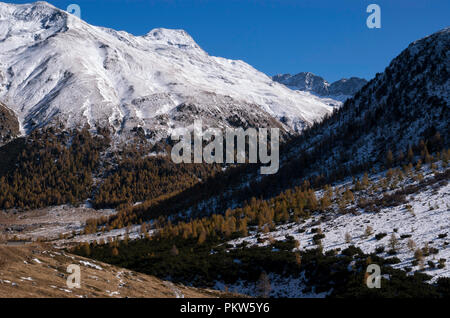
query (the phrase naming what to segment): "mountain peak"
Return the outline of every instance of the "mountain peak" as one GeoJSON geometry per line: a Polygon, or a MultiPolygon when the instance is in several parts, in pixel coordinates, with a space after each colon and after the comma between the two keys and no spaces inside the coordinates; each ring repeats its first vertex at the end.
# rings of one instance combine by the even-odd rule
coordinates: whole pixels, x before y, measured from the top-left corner
{"type": "Polygon", "coordinates": [[[329,83],[321,77],[314,74],[310,72],[301,72],[295,75],[285,74],[277,75],[273,77],[273,80],[281,83],[291,88],[315,93],[321,95],[327,95],[329,83]]]}
{"type": "Polygon", "coordinates": [[[339,100],[343,101],[354,94],[363,86],[368,82],[364,79],[356,77],[344,78],[330,84],[330,83],[320,76],[310,72],[301,72],[295,75],[287,74],[279,74],[272,77],[274,81],[284,84],[292,89],[311,92],[319,95],[320,96],[330,96],[335,97],[339,100]]]}
{"type": "Polygon", "coordinates": [[[148,32],[144,37],[155,42],[159,42],[164,44],[173,45],[180,47],[187,48],[200,48],[194,40],[185,30],[179,29],[156,28],[148,32]]]}
{"type": "Polygon", "coordinates": [[[0,2],[0,14],[2,15],[6,13],[10,14],[17,18],[24,20],[29,20],[43,15],[47,15],[51,12],[58,12],[68,14],[67,12],[58,8],[47,2],[43,1],[37,1],[37,2],[22,4],[15,4],[0,2]]]}
{"type": "Polygon", "coordinates": [[[18,47],[30,39],[40,40],[61,31],[67,30],[70,16],[66,11],[61,10],[46,2],[41,1],[29,4],[9,4],[0,2],[0,37],[2,41],[6,41],[14,35],[20,36],[20,38],[11,43],[11,47],[18,47]]]}

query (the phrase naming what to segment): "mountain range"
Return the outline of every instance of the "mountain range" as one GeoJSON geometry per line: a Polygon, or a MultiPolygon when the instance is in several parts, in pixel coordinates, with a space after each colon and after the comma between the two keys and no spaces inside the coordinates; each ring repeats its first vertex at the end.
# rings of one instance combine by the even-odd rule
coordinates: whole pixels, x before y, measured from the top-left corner
{"type": "MultiPolygon", "coordinates": [[[[312,181],[318,179],[318,183],[338,181],[356,174],[373,169],[383,169],[386,164],[386,156],[390,151],[392,158],[404,158],[411,147],[413,152],[421,153],[423,162],[430,153],[440,151],[449,145],[450,99],[449,92],[450,85],[448,48],[450,47],[450,28],[447,28],[412,43],[388,65],[383,73],[379,73],[351,98],[347,99],[339,109],[322,121],[303,131],[301,135],[292,139],[280,154],[280,171],[275,175],[261,178],[256,170],[240,175],[233,183],[229,181],[220,186],[215,193],[203,196],[195,209],[206,209],[210,206],[215,206],[217,210],[226,210],[230,205],[237,206],[250,197],[273,197],[274,194],[299,185],[306,179],[312,181]]],[[[186,205],[190,210],[194,200],[192,194],[185,197],[186,205]]],[[[196,189],[194,193],[202,193],[213,187],[206,184],[204,189],[196,189]]],[[[177,198],[177,211],[181,199],[177,198]]]]}
{"type": "Polygon", "coordinates": [[[0,3],[0,101],[15,112],[19,120],[22,133],[27,133],[38,127],[63,123],[68,127],[77,127],[85,124],[106,126],[120,133],[126,133],[138,127],[144,128],[148,139],[158,139],[170,132],[173,127],[193,122],[194,118],[202,117],[206,125],[221,127],[240,125],[244,123],[255,126],[270,126],[277,125],[289,132],[299,132],[332,111],[335,101],[305,92],[290,90],[242,61],[210,56],[183,30],[155,29],[142,36],[135,36],[125,32],[90,25],[74,16],[45,2],[19,5],[0,3]]]}
{"type": "Polygon", "coordinates": [[[279,74],[272,77],[274,81],[281,83],[292,89],[302,91],[311,92],[320,96],[326,96],[337,100],[344,101],[351,97],[361,89],[367,82],[367,80],[356,77],[352,77],[348,79],[344,78],[330,84],[330,83],[323,78],[310,72],[302,72],[295,75],[287,74],[279,74]]]}

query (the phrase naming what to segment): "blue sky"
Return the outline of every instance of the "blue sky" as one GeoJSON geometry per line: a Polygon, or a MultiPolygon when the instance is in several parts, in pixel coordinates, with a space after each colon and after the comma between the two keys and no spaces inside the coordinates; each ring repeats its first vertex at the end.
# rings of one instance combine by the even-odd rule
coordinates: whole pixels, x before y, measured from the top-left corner
{"type": "MultiPolygon", "coordinates": [[[[69,4],[76,3],[81,7],[82,19],[92,24],[123,30],[138,35],[145,34],[155,27],[178,28],[185,29],[208,54],[234,59],[241,59],[269,75],[280,73],[293,73],[308,71],[318,74],[331,81],[344,77],[357,76],[370,79],[378,72],[382,72],[392,59],[402,51],[410,42],[449,26],[450,1],[445,0],[283,0],[107,0],[52,0],[48,2],[65,10],[69,4]],[[368,29],[366,25],[367,16],[366,8],[369,3],[377,3],[381,8],[382,29],[368,29]]],[[[6,1],[13,3],[25,3],[31,1],[6,1]]]]}

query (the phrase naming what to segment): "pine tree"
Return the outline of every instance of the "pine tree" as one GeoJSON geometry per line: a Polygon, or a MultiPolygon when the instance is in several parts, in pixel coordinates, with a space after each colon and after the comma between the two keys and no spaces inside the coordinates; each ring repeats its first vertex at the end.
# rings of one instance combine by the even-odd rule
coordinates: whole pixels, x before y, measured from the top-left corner
{"type": "Polygon", "coordinates": [[[373,228],[371,226],[367,226],[365,230],[365,237],[367,238],[371,235],[373,234],[373,228]]]}
{"type": "Polygon", "coordinates": [[[331,204],[332,204],[330,195],[330,191],[326,190],[324,194],[320,200],[320,208],[323,212],[324,211],[330,208],[331,204]]]}
{"type": "Polygon", "coordinates": [[[398,163],[402,163],[404,159],[404,155],[403,151],[400,150],[397,155],[397,161],[398,163]]]}
{"type": "Polygon", "coordinates": [[[244,218],[240,220],[239,227],[239,231],[240,233],[243,237],[248,236],[248,231],[247,220],[248,219],[244,218]]]}
{"type": "Polygon", "coordinates": [[[114,256],[114,257],[119,255],[119,251],[115,246],[112,250],[112,256],[114,256]]]}
{"type": "Polygon", "coordinates": [[[419,159],[415,167],[416,171],[420,171],[422,166],[422,160],[419,159]]]}
{"type": "Polygon", "coordinates": [[[204,230],[202,230],[199,236],[198,240],[198,244],[200,244],[200,245],[204,243],[206,240],[206,231],[204,230]]]}
{"type": "Polygon", "coordinates": [[[408,151],[407,155],[407,159],[409,163],[412,163],[414,158],[414,153],[411,146],[410,145],[408,151]]]}
{"type": "Polygon", "coordinates": [[[421,269],[424,267],[424,256],[423,251],[419,248],[420,249],[416,249],[416,251],[414,253],[414,257],[418,264],[421,269]]]}
{"type": "Polygon", "coordinates": [[[391,250],[391,251],[396,253],[398,249],[398,240],[395,234],[393,233],[391,236],[390,240],[389,241],[389,246],[391,250]]]}
{"type": "Polygon", "coordinates": [[[416,246],[415,242],[411,239],[409,239],[407,245],[410,250],[413,251],[415,250],[416,246]]]}
{"type": "Polygon", "coordinates": [[[90,256],[91,252],[89,243],[85,242],[84,244],[83,242],[82,251],[83,255],[90,256]]]}
{"type": "Polygon", "coordinates": [[[386,156],[386,163],[387,167],[391,167],[393,163],[394,160],[393,155],[391,150],[388,150],[386,156]]]}
{"type": "Polygon", "coordinates": [[[176,256],[179,255],[179,252],[176,246],[174,245],[173,245],[170,251],[170,253],[172,256],[176,256]]]}
{"type": "Polygon", "coordinates": [[[295,257],[296,259],[295,261],[298,267],[300,268],[301,266],[301,257],[300,253],[296,252],[298,253],[295,253],[295,257]]]}
{"type": "Polygon", "coordinates": [[[344,200],[347,202],[354,202],[354,196],[352,192],[349,188],[346,188],[346,191],[344,193],[344,200]]]}
{"type": "Polygon", "coordinates": [[[263,271],[260,276],[259,281],[258,279],[257,289],[258,295],[263,298],[268,298],[270,295],[271,287],[269,278],[267,274],[263,271]]]}
{"type": "Polygon", "coordinates": [[[369,186],[370,182],[368,175],[368,174],[366,171],[363,176],[362,181],[361,183],[363,188],[365,189],[369,186]]]}

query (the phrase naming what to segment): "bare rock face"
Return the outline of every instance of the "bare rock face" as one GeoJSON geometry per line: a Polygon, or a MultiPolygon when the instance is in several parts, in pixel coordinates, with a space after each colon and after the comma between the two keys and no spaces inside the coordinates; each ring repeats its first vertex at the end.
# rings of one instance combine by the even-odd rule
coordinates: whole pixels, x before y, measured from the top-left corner
{"type": "Polygon", "coordinates": [[[0,146],[2,146],[10,141],[20,135],[20,129],[19,122],[16,116],[13,111],[4,105],[5,104],[0,103],[0,146]]]}

